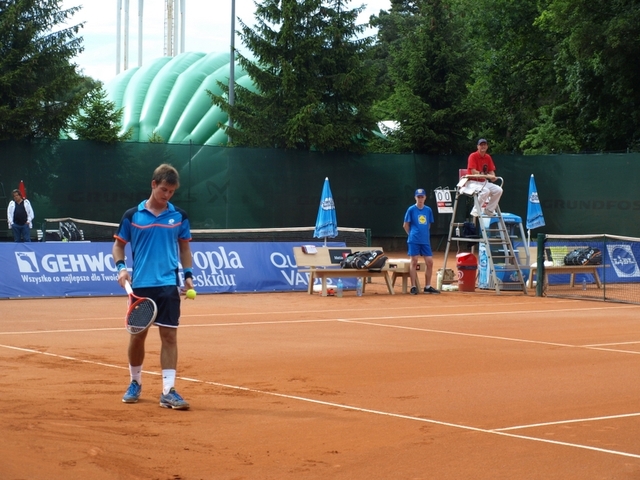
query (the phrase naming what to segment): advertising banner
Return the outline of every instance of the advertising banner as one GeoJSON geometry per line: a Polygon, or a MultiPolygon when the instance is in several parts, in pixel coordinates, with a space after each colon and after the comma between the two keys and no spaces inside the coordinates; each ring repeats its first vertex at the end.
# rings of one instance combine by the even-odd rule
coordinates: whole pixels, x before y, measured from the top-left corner
{"type": "MultiPolygon", "coordinates": [[[[632,241],[618,240],[611,240],[604,244],[601,242],[584,242],[584,246],[591,246],[597,248],[602,249],[603,264],[597,268],[598,274],[601,280],[608,284],[621,283],[636,283],[640,282],[640,268],[638,262],[640,259],[640,244],[632,241]]],[[[570,274],[553,274],[549,276],[549,284],[560,284],[569,283],[570,274]]],[[[575,282],[580,283],[583,279],[590,283],[593,279],[591,274],[575,274],[575,282]]],[[[552,249],[555,246],[567,247],[565,245],[548,242],[547,246],[552,249]]],[[[562,262],[564,258],[554,259],[555,261],[562,262]]],[[[537,260],[532,258],[532,262],[537,260]]]]}
{"type": "MultiPolygon", "coordinates": [[[[3,266],[3,273],[0,277],[0,298],[24,298],[125,295],[124,290],[116,283],[117,271],[111,254],[112,242],[34,242],[30,243],[0,243],[0,262],[3,266]]],[[[301,242],[192,242],[194,285],[198,293],[306,291],[308,284],[309,273],[298,273],[293,254],[293,246],[300,246],[301,242]]],[[[129,247],[125,250],[128,269],[132,266],[129,247]]],[[[344,246],[344,242],[327,242],[328,246],[344,246]]],[[[323,245],[323,242],[305,242],[305,244],[323,245]]]]}

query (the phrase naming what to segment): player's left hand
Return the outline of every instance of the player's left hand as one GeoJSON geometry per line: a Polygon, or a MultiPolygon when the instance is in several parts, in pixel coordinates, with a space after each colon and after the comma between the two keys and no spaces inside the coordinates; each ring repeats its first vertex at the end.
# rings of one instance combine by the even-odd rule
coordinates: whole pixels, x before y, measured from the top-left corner
{"type": "Polygon", "coordinates": [[[183,293],[190,289],[194,289],[193,279],[192,278],[189,278],[185,279],[183,288],[181,290],[182,294],[183,293]]]}

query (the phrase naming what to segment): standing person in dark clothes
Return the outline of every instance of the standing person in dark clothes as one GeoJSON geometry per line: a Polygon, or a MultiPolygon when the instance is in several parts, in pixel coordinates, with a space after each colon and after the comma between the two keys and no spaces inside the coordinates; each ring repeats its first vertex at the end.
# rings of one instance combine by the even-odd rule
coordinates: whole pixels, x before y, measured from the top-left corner
{"type": "Polygon", "coordinates": [[[9,204],[7,210],[7,217],[9,229],[12,230],[15,242],[31,242],[30,231],[34,217],[34,212],[30,203],[27,199],[22,196],[20,190],[16,189],[12,191],[13,200],[9,204]]]}

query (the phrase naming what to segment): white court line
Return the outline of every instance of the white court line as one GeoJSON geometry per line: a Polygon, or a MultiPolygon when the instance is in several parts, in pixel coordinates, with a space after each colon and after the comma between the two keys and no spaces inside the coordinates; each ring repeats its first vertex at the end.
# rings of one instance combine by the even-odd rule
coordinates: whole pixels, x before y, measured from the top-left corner
{"type": "Polygon", "coordinates": [[[489,335],[460,332],[414,327],[393,325],[371,322],[367,322],[357,319],[337,319],[337,321],[344,323],[349,323],[395,329],[416,331],[449,335],[500,340],[504,340],[516,342],[538,344],[563,347],[576,348],[576,346],[568,344],[533,340],[521,339],[489,335]]]}
{"type": "MultiPolygon", "coordinates": [[[[182,328],[216,327],[221,326],[241,326],[296,323],[307,322],[320,322],[335,321],[338,319],[309,319],[305,320],[288,320],[274,321],[252,322],[234,322],[202,324],[192,325],[184,324],[179,325],[182,328]]],[[[355,318],[354,320],[397,319],[432,318],[456,316],[485,315],[481,312],[476,312],[472,314],[453,314],[449,313],[437,314],[424,314],[397,316],[371,316],[355,318]]],[[[0,332],[0,335],[31,334],[44,333],[61,333],[121,330],[120,328],[114,327],[106,327],[104,328],[70,329],[62,330],[42,330],[11,332],[0,332]]],[[[246,315],[242,313],[224,314],[226,313],[214,314],[182,315],[181,318],[212,317],[266,315],[277,315],[286,313],[288,312],[279,312],[269,311],[246,315]]],[[[570,312],[577,311],[576,309],[557,309],[549,312],[570,312]]],[[[515,312],[490,312],[494,315],[511,314],[515,312]]],[[[104,317],[103,320],[121,320],[121,317],[104,317]]],[[[88,319],[69,319],[68,321],[82,321],[88,319]]],[[[334,311],[342,313],[349,310],[339,309],[334,311]]],[[[297,311],[296,314],[305,313],[309,313],[309,311],[297,311]]],[[[352,311],[362,311],[362,309],[355,309],[352,311]]],[[[89,320],[96,320],[99,318],[92,318],[89,320]]],[[[329,309],[323,312],[331,312],[329,309]]]]}
{"type": "Polygon", "coordinates": [[[107,327],[103,328],[97,328],[75,329],[51,330],[38,330],[26,331],[4,332],[0,332],[0,336],[21,335],[28,335],[46,333],[44,334],[59,333],[85,333],[90,332],[113,331],[120,331],[124,330],[124,327],[107,327]]]}
{"type": "MultiPolygon", "coordinates": [[[[419,417],[371,409],[349,405],[313,399],[296,395],[285,394],[245,387],[184,377],[176,377],[181,380],[258,394],[265,395],[308,403],[381,416],[425,423],[469,431],[550,444],[615,455],[640,459],[640,454],[626,452],[600,448],[592,446],[509,433],[500,429],[486,429],[419,417]]],[[[83,360],[68,356],[55,354],[48,352],[42,352],[37,350],[0,344],[0,348],[12,349],[24,352],[40,354],[63,359],[112,368],[127,369],[126,367],[88,360],[83,360]]],[[[145,374],[161,375],[157,372],[150,372],[145,370],[145,374]]]]}
{"type": "Polygon", "coordinates": [[[581,346],[581,348],[591,350],[608,352],[621,353],[625,353],[629,354],[638,355],[640,354],[640,351],[628,350],[621,349],[607,348],[603,348],[587,346],[581,346]]]}
{"type": "MultiPolygon", "coordinates": [[[[244,312],[237,312],[190,314],[184,312],[183,309],[181,319],[209,317],[213,318],[222,317],[255,317],[269,315],[292,315],[309,314],[310,310],[278,311],[244,312]]],[[[391,309],[395,311],[402,310],[422,309],[424,306],[396,306],[390,305],[389,307],[379,306],[373,306],[369,308],[358,308],[346,309],[342,308],[332,309],[323,309],[322,313],[342,313],[355,311],[360,312],[371,310],[378,311],[391,309]]],[[[84,321],[106,321],[121,320],[124,316],[108,316],[75,318],[60,318],[53,320],[58,323],[84,321]]],[[[19,321],[29,323],[43,322],[41,318],[37,319],[25,318],[19,321]]],[[[495,305],[488,305],[474,304],[473,307],[479,309],[491,307],[495,305]]],[[[443,308],[452,308],[461,309],[461,304],[454,305],[442,305],[443,308]]],[[[519,302],[510,305],[524,305],[529,303],[519,302]]],[[[564,303],[572,302],[570,299],[564,303]]]]}
{"type": "MultiPolygon", "coordinates": [[[[527,311],[494,311],[490,312],[458,313],[381,316],[370,317],[370,316],[347,319],[336,318],[332,319],[316,319],[246,322],[235,322],[208,324],[188,325],[182,324],[179,328],[191,328],[237,326],[271,325],[288,324],[337,322],[357,324],[424,332],[498,340],[571,348],[577,348],[618,353],[626,353],[640,356],[640,351],[634,351],[606,348],[588,345],[574,345],[563,343],[541,341],[499,336],[468,333],[416,327],[402,326],[371,322],[365,320],[395,320],[425,318],[433,318],[459,316],[469,317],[473,316],[502,315],[509,315],[531,313],[527,311]]],[[[74,329],[7,332],[0,332],[0,336],[48,333],[66,333],[112,331],[121,331],[122,327],[112,327],[108,328],[74,329]]],[[[597,308],[569,309],[555,309],[536,313],[551,313],[602,310],[611,310],[611,306],[597,308]]],[[[630,306],[612,307],[618,309],[630,308],[630,306]]]]}
{"type": "MultiPolygon", "coordinates": [[[[72,361],[111,368],[125,370],[129,371],[129,367],[127,367],[91,360],[87,360],[53,353],[36,350],[34,349],[0,344],[0,348],[6,348],[6,349],[19,351],[27,353],[33,353],[72,361]]],[[[160,376],[163,374],[156,372],[143,370],[143,372],[152,375],[160,376]]]]}
{"type": "MultiPolygon", "coordinates": [[[[460,312],[432,314],[422,313],[414,315],[361,317],[365,319],[400,319],[421,318],[466,317],[494,315],[525,314],[531,314],[532,310],[502,311],[487,311],[460,312]]],[[[239,316],[277,315],[294,314],[303,314],[314,313],[307,310],[302,311],[268,311],[249,313],[218,313],[196,314],[182,314],[183,318],[239,316]]],[[[560,308],[545,310],[537,310],[533,313],[540,314],[566,312],[593,311],[617,309],[627,309],[640,308],[638,305],[620,305],[615,307],[609,306],[600,307],[570,308],[560,308]]],[[[322,312],[329,313],[361,312],[369,310],[373,310],[377,311],[391,309],[395,311],[400,310],[414,309],[416,307],[399,307],[391,306],[389,307],[379,306],[368,308],[344,309],[323,309],[322,312]]],[[[444,306],[448,308],[464,309],[467,305],[455,304],[457,305],[444,306]]],[[[474,310],[479,308],[479,305],[473,304],[474,310]]],[[[519,303],[516,305],[530,305],[527,303],[519,303]]],[[[485,307],[495,307],[495,303],[485,307]]],[[[423,305],[418,308],[424,308],[423,305]]]]}
{"type": "Polygon", "coordinates": [[[634,417],[640,416],[640,413],[630,413],[628,414],[623,414],[579,419],[565,420],[558,421],[524,425],[501,428],[493,429],[495,431],[503,431],[516,430],[546,426],[552,426],[575,423],[590,422],[615,419],[634,417]]]}
{"type": "Polygon", "coordinates": [[[584,345],[587,347],[602,347],[620,345],[629,345],[640,344],[640,341],[633,341],[631,342],[619,342],[600,344],[594,344],[584,345]]]}
{"type": "Polygon", "coordinates": [[[347,410],[373,414],[388,417],[421,422],[442,426],[465,430],[533,441],[571,447],[581,449],[640,459],[640,454],[638,454],[595,447],[580,444],[558,441],[535,437],[509,433],[505,432],[500,429],[486,429],[459,424],[388,412],[370,409],[332,402],[323,401],[300,396],[260,390],[251,388],[219,383],[186,378],[182,378],[182,380],[195,382],[215,386],[271,396],[321,405],[334,407],[347,410]]]}
{"type": "MultiPolygon", "coordinates": [[[[186,325],[180,325],[180,328],[217,327],[230,326],[274,325],[283,324],[315,323],[334,322],[338,321],[335,319],[311,319],[307,320],[290,320],[276,321],[242,322],[210,324],[186,325]]],[[[125,327],[107,327],[103,328],[70,329],[58,330],[41,330],[27,331],[5,332],[0,332],[0,336],[48,333],[73,333],[80,332],[85,333],[90,332],[113,331],[123,332],[125,327]]]]}
{"type": "MultiPolygon", "coordinates": [[[[499,311],[447,313],[429,314],[422,313],[413,315],[366,316],[349,319],[336,318],[332,319],[316,319],[302,320],[299,322],[351,321],[358,322],[366,320],[389,320],[420,319],[441,318],[462,317],[466,318],[484,316],[489,316],[531,314],[531,310],[519,310],[517,311],[499,311]]],[[[192,325],[185,325],[181,324],[180,327],[192,328],[207,327],[249,325],[274,324],[283,323],[295,323],[299,321],[288,321],[245,322],[216,323],[192,325]]],[[[558,313],[601,310],[621,309],[638,308],[638,306],[623,305],[614,307],[555,309],[539,311],[535,314],[558,313]]],[[[323,312],[336,312],[343,313],[346,311],[357,311],[361,312],[363,309],[348,310],[340,309],[335,310],[323,310],[323,312]]],[[[186,315],[185,318],[200,316],[225,316],[226,314],[204,314],[200,315],[186,315]]],[[[274,315],[283,314],[288,312],[264,312],[265,314],[274,315]]],[[[296,312],[299,313],[309,313],[309,311],[296,312]]],[[[460,304],[455,307],[460,309],[460,304]]],[[[381,323],[380,326],[386,326],[381,323]]]]}
{"type": "MultiPolygon", "coordinates": [[[[383,318],[387,319],[402,318],[428,318],[484,315],[518,313],[537,314],[535,313],[574,312],[600,310],[608,310],[612,308],[622,309],[635,308],[639,308],[638,305],[616,305],[615,307],[577,308],[562,308],[547,310],[523,310],[504,312],[485,312],[479,311],[471,313],[454,313],[426,314],[403,316],[367,317],[368,318],[383,318]]],[[[213,313],[197,313],[191,314],[182,312],[182,318],[196,318],[209,317],[213,318],[222,317],[247,317],[267,315],[295,315],[313,313],[308,310],[292,310],[251,312],[213,313]]],[[[66,318],[57,319],[56,322],[77,322],[85,320],[90,321],[120,320],[122,316],[110,316],[108,317],[66,318]]],[[[377,311],[386,310],[413,310],[417,308],[425,308],[422,306],[392,306],[388,307],[376,306],[368,309],[377,311]]],[[[362,312],[368,308],[338,308],[334,309],[323,309],[322,312],[327,313],[362,312]]],[[[480,310],[484,307],[495,307],[495,303],[488,304],[474,304],[472,307],[480,310]]],[[[439,305],[438,308],[453,308],[460,309],[460,305],[439,305]]],[[[553,303],[568,303],[575,304],[577,300],[559,300],[553,303]]],[[[509,305],[530,305],[530,302],[517,302],[509,305]]],[[[32,322],[36,321],[40,322],[43,319],[29,319],[24,321],[32,322]]]]}
{"type": "Polygon", "coordinates": [[[551,346],[592,350],[619,353],[627,353],[636,355],[640,355],[640,351],[633,351],[617,349],[593,347],[584,345],[575,345],[562,343],[523,339],[508,337],[460,332],[414,327],[393,325],[362,321],[357,319],[337,319],[337,321],[344,323],[349,323],[374,326],[387,328],[435,333],[458,336],[507,341],[551,346]]]}

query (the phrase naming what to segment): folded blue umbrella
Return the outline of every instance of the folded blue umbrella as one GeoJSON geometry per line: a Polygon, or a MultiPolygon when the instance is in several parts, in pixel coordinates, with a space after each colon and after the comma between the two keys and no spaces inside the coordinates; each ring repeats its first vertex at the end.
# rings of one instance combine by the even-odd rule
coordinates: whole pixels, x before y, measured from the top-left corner
{"type": "Polygon", "coordinates": [[[535,182],[533,173],[530,178],[526,226],[528,230],[544,226],[545,222],[535,182]]]}
{"type": "Polygon", "coordinates": [[[320,204],[317,217],[314,235],[315,238],[324,238],[326,243],[326,238],[335,238],[338,234],[338,227],[334,200],[331,191],[328,178],[325,178],[320,204]]]}

